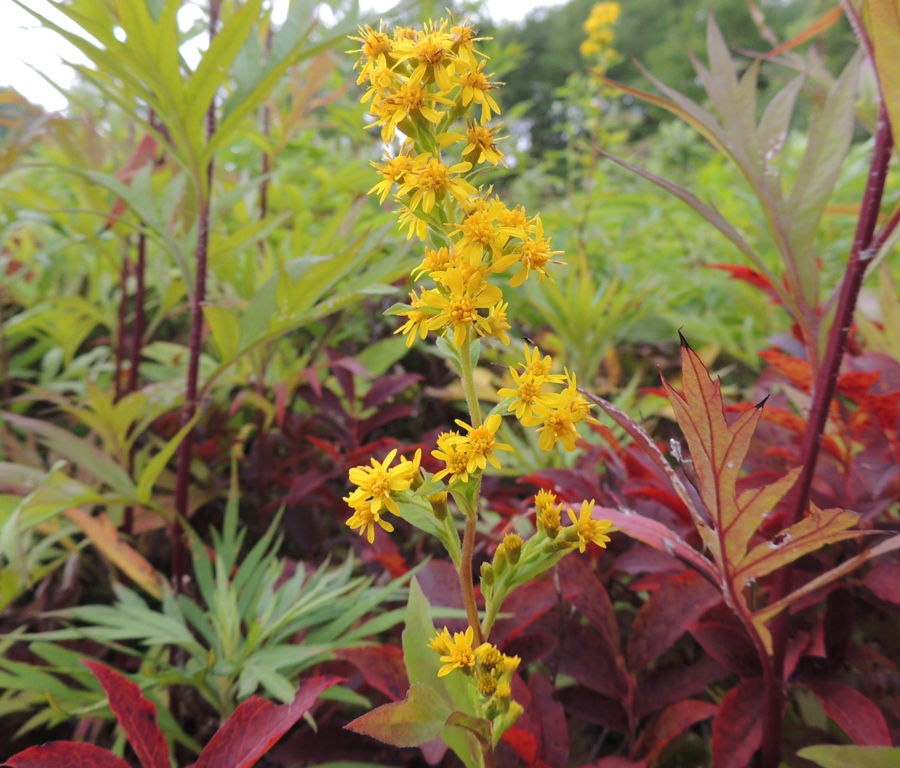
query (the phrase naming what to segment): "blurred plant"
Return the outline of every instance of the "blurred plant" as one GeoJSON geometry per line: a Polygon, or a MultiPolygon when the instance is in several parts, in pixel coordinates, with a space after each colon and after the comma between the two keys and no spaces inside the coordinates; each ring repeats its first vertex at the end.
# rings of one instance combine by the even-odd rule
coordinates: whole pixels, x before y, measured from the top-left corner
{"type": "MultiPolygon", "coordinates": [[[[133,590],[117,585],[115,604],[78,606],[51,614],[76,625],[71,628],[34,634],[15,632],[6,641],[28,641],[31,652],[51,665],[37,666],[0,658],[0,667],[4,670],[2,706],[6,713],[39,709],[19,730],[19,735],[37,727],[52,727],[75,715],[83,716],[96,710],[96,690],[70,687],[64,681],[70,678],[79,679],[79,654],[61,649],[57,643],[90,641],[139,659],[141,684],[158,695],[171,686],[193,689],[218,723],[227,719],[241,702],[261,687],[270,697],[289,703],[296,694],[293,681],[304,671],[332,657],[337,650],[366,644],[371,637],[390,629],[402,619],[403,609],[391,610],[372,617],[384,603],[395,599],[411,574],[374,588],[371,577],[353,577],[353,558],[334,570],[326,563],[310,572],[303,563],[291,564],[276,557],[281,542],[274,537],[278,521],[245,553],[246,529],[239,529],[237,492],[233,488],[221,533],[214,531],[211,551],[193,536],[191,551],[198,594],[196,599],[163,588],[160,607],[152,607],[133,590]],[[139,651],[124,643],[137,644],[139,651]]],[[[161,727],[173,737],[183,735],[169,718],[161,727]]],[[[196,709],[192,714],[199,722],[202,713],[196,709]]]]}
{"type": "MultiPolygon", "coordinates": [[[[306,715],[320,695],[342,679],[334,677],[313,677],[306,681],[289,703],[279,706],[255,697],[243,702],[220,727],[192,765],[198,768],[227,765],[231,768],[251,768],[299,720],[306,715]]],[[[94,677],[106,696],[106,704],[118,723],[143,768],[171,768],[171,748],[159,726],[161,719],[156,704],[146,698],[140,686],[114,670],[96,661],[83,661],[84,665],[94,677]]],[[[79,765],[97,768],[128,768],[129,764],[114,752],[83,742],[55,741],[28,749],[7,759],[4,765],[10,768],[54,768],[60,765],[79,765]]]]}

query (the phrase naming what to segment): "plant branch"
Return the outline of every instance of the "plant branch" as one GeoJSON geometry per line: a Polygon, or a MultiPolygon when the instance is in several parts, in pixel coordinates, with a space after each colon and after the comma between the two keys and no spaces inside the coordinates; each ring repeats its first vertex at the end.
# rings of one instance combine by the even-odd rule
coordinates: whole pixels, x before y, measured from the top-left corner
{"type": "Polygon", "coordinates": [[[462,557],[459,572],[461,590],[466,611],[469,625],[474,631],[476,647],[484,642],[484,638],[481,627],[474,590],[473,570],[472,566],[476,531],[477,511],[466,511],[466,522],[464,534],[462,557]]]}
{"type": "MultiPolygon", "coordinates": [[[[185,425],[193,418],[198,406],[197,398],[203,321],[202,307],[205,300],[209,238],[210,208],[214,163],[211,159],[206,169],[206,185],[198,184],[197,191],[199,198],[197,245],[195,255],[196,270],[194,289],[190,298],[190,319],[189,356],[186,391],[181,423],[185,425]]],[[[190,467],[193,451],[193,429],[185,437],[179,448],[175,500],[175,511],[170,528],[170,536],[172,547],[172,573],[173,589],[176,594],[180,591],[187,559],[187,546],[183,539],[182,520],[187,518],[190,480],[190,467]]],[[[216,36],[221,0],[210,0],[209,32],[210,42],[216,36]]],[[[216,104],[214,96],[206,115],[206,138],[208,142],[215,131],[216,117],[216,104]]]]}
{"type": "MultiPolygon", "coordinates": [[[[828,416],[859,293],[868,265],[876,252],[872,246],[893,144],[891,130],[885,107],[882,101],[871,164],[854,240],[845,273],[822,365],[816,377],[809,417],[801,446],[800,459],[802,469],[788,506],[785,528],[800,520],[810,501],[810,492],[828,416]]],[[[772,622],[774,680],[766,690],[766,707],[764,724],[762,768],[777,768],[780,759],[782,691],[787,633],[787,612],[782,612],[772,622]]],[[[793,567],[788,565],[776,572],[771,597],[774,603],[789,591],[793,567]]]]}

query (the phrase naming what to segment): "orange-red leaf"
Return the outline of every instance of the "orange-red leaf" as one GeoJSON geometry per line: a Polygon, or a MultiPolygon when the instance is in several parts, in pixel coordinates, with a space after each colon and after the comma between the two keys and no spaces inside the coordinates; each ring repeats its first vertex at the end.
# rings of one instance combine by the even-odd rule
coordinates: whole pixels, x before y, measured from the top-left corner
{"type": "Polygon", "coordinates": [[[765,350],[760,352],[760,356],[776,369],[783,374],[796,386],[805,391],[809,391],[812,380],[812,374],[810,366],[807,361],[791,357],[775,350],[765,350]]]}
{"type": "Polygon", "coordinates": [[[108,751],[91,744],[67,741],[57,741],[32,747],[7,759],[1,768],[130,768],[125,761],[108,751]]]}
{"type": "Polygon", "coordinates": [[[792,49],[817,36],[835,24],[841,18],[842,12],[842,7],[839,4],[820,17],[798,34],[786,42],[769,51],[763,58],[768,59],[772,59],[784,52],[792,49]]]}

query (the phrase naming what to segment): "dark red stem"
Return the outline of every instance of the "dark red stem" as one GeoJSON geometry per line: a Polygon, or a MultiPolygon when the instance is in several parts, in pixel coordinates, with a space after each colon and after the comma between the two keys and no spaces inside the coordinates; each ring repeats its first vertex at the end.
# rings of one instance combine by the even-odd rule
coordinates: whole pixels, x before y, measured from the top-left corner
{"type": "MultiPolygon", "coordinates": [[[[207,271],[210,217],[210,201],[214,168],[214,164],[211,159],[206,169],[206,188],[198,190],[199,201],[197,245],[195,256],[195,284],[190,300],[190,327],[188,368],[185,398],[181,421],[182,427],[192,419],[198,407],[197,401],[200,357],[202,341],[203,317],[202,308],[205,300],[207,271]]],[[[187,519],[189,498],[190,468],[193,451],[193,430],[186,435],[179,448],[175,497],[175,512],[170,527],[170,538],[172,546],[172,579],[173,589],[176,593],[180,592],[185,571],[188,551],[183,536],[182,519],[187,519]]],[[[210,42],[215,36],[220,7],[220,0],[210,0],[209,34],[210,42]]],[[[215,131],[216,117],[216,105],[214,97],[206,114],[206,135],[207,141],[215,131]]]]}
{"type": "Polygon", "coordinates": [[[120,274],[120,283],[121,295],[118,309],[113,389],[114,402],[118,402],[122,394],[122,367],[125,355],[125,347],[127,306],[128,298],[127,283],[129,271],[129,261],[127,255],[124,254],[120,274]]]}
{"type": "MultiPolygon", "coordinates": [[[[815,382],[809,416],[800,452],[801,473],[793,490],[785,521],[785,528],[800,520],[809,504],[811,487],[815,474],[816,465],[842,360],[847,344],[858,296],[867,267],[876,253],[874,233],[881,204],[893,142],[888,116],[882,103],[880,110],[873,154],[857,227],[822,365],[815,382]]],[[[787,635],[787,612],[783,612],[772,621],[774,681],[766,689],[766,708],[764,724],[762,768],[777,768],[780,760],[781,722],[784,697],[784,665],[787,635]]],[[[792,566],[788,565],[776,572],[770,599],[774,602],[788,594],[792,579],[792,566]]]]}
{"type": "MultiPolygon", "coordinates": [[[[131,333],[130,364],[127,391],[132,393],[137,391],[139,382],[139,370],[145,322],[145,296],[146,250],[146,235],[142,232],[138,235],[136,273],[135,315],[131,333]]],[[[132,535],[134,522],[134,508],[130,506],[125,508],[122,531],[127,536],[132,535]]],[[[128,470],[130,476],[133,472],[134,448],[133,445],[129,455],[129,463],[128,470]]]]}

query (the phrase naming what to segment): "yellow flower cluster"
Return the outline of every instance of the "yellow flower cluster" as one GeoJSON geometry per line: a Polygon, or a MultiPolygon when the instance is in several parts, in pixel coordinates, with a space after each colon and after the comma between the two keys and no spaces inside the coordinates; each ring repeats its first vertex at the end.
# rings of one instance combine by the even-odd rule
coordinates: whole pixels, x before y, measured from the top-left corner
{"type": "Polygon", "coordinates": [[[612,527],[611,521],[603,519],[595,519],[592,515],[595,501],[583,501],[579,516],[570,509],[566,511],[573,525],[563,529],[561,525],[561,512],[563,504],[556,505],[557,497],[551,491],[541,490],[534,498],[538,526],[550,539],[556,539],[562,531],[562,540],[577,544],[581,553],[585,552],[588,543],[594,543],[603,548],[611,539],[605,535],[612,527]]]}
{"type": "Polygon", "coordinates": [[[506,656],[495,646],[489,643],[484,643],[473,649],[474,631],[469,626],[464,633],[455,633],[452,637],[446,627],[429,642],[429,647],[440,655],[440,661],[445,664],[438,672],[438,677],[444,677],[459,668],[464,674],[474,676],[482,707],[485,711],[485,717],[492,719],[508,709],[511,701],[511,686],[512,676],[521,662],[520,656],[506,656]]]}
{"type": "Polygon", "coordinates": [[[618,2],[600,2],[593,7],[590,14],[583,27],[588,36],[581,44],[580,51],[584,57],[594,59],[599,58],[603,60],[599,63],[604,66],[605,62],[610,61],[618,54],[610,47],[613,39],[612,27],[619,18],[621,8],[618,2]]]}
{"type": "Polygon", "coordinates": [[[370,467],[360,466],[350,470],[348,479],[358,487],[343,500],[355,511],[346,524],[352,529],[359,529],[360,536],[365,532],[370,543],[374,542],[374,525],[378,525],[387,532],[393,532],[393,525],[381,517],[385,510],[399,516],[400,510],[392,494],[408,490],[419,476],[421,450],[417,451],[412,462],[402,457],[399,466],[389,467],[398,452],[394,448],[382,463],[372,458],[370,467]]]}
{"type": "Polygon", "coordinates": [[[540,449],[547,451],[552,449],[560,441],[566,451],[574,451],[578,434],[576,425],[582,421],[598,423],[589,413],[593,406],[577,390],[576,376],[567,372],[563,375],[551,373],[552,359],[549,355],[541,358],[538,348],[530,349],[525,343],[525,362],[521,373],[514,368],[509,369],[517,388],[501,388],[498,393],[499,397],[512,399],[508,406],[508,412],[514,412],[517,419],[526,427],[537,426],[540,449]],[[546,385],[556,385],[566,383],[566,387],[560,392],[544,392],[546,385]]]}

